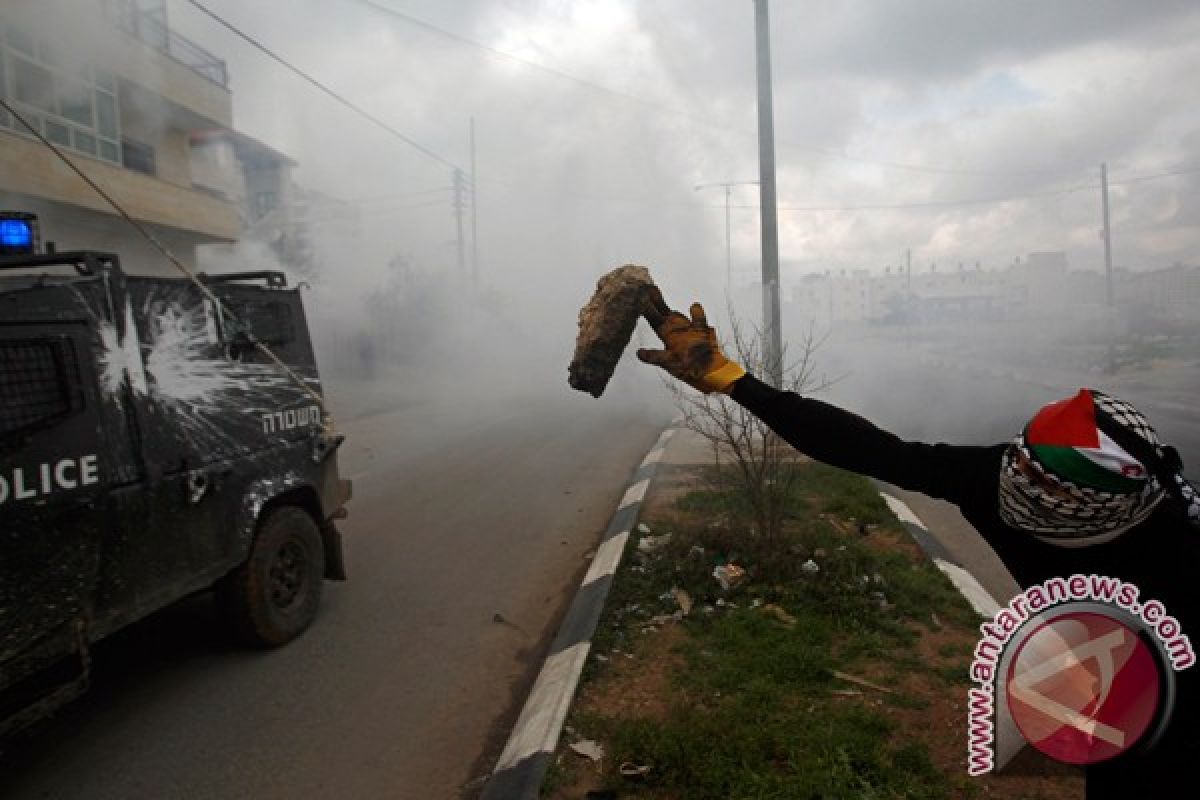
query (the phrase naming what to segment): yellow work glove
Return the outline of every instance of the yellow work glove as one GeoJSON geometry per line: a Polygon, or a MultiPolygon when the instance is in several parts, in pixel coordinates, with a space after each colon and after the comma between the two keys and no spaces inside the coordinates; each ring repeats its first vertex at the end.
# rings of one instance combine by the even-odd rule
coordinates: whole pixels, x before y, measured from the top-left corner
{"type": "Polygon", "coordinates": [[[704,393],[729,391],[734,382],[746,374],[745,369],[725,356],[721,350],[714,329],[708,326],[703,308],[699,303],[693,303],[690,309],[691,319],[668,308],[658,287],[650,286],[643,307],[643,314],[664,344],[664,350],[638,349],[637,356],[643,362],[659,366],[675,377],[704,393]]]}

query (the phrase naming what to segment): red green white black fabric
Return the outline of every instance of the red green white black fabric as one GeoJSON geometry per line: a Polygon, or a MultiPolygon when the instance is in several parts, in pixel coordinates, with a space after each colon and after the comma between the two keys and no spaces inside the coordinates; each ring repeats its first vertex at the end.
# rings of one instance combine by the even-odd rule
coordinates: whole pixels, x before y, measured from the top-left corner
{"type": "MultiPolygon", "coordinates": [[[[1150,473],[1140,461],[1121,447],[1099,428],[1096,418],[1096,404],[1093,394],[1085,389],[1073,397],[1045,406],[1029,423],[1024,433],[1024,443],[1040,464],[1059,477],[1080,485],[1117,493],[1135,493],[1143,488],[1150,473]]],[[[1157,436],[1147,423],[1140,435],[1157,445],[1157,436]]]]}
{"type": "MultiPolygon", "coordinates": [[[[1164,489],[1148,467],[1107,436],[1096,423],[1097,408],[1156,449],[1162,448],[1158,436],[1145,417],[1129,404],[1096,390],[1084,389],[1074,396],[1051,404],[1040,410],[1008,449],[1003,460],[1000,487],[1000,515],[1007,525],[1065,544],[1087,544],[1107,540],[1145,520],[1164,496],[1164,489]],[[1034,478],[1017,466],[1023,458],[1034,478]]],[[[1200,525],[1200,502],[1193,487],[1179,474],[1176,479],[1188,507],[1187,512],[1194,525],[1200,525]]]]}

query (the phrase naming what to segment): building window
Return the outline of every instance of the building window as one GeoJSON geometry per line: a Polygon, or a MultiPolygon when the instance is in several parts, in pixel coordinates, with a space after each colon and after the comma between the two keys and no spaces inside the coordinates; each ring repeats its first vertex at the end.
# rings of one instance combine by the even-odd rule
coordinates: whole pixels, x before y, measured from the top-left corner
{"type": "Polygon", "coordinates": [[[13,58],[13,95],[16,100],[43,111],[54,112],[54,102],[53,79],[50,71],[24,58],[13,58]]]}
{"type": "MultiPolygon", "coordinates": [[[[18,111],[49,140],[57,145],[120,165],[121,153],[116,81],[111,74],[87,66],[67,65],[51,44],[11,25],[0,31],[0,94],[16,106],[18,111]]],[[[0,125],[22,134],[28,133],[23,125],[6,113],[0,113],[0,125]]]]}
{"type": "Polygon", "coordinates": [[[66,147],[70,147],[70,129],[66,126],[52,120],[45,120],[43,131],[47,139],[56,144],[66,147]]]}
{"type": "Polygon", "coordinates": [[[149,175],[156,175],[156,158],[155,149],[151,146],[128,139],[123,139],[121,143],[122,160],[127,169],[149,175]]]}
{"type": "Polygon", "coordinates": [[[276,192],[257,192],[254,196],[252,209],[255,220],[264,216],[276,207],[278,203],[276,192]]]}
{"type": "Polygon", "coordinates": [[[31,57],[36,57],[36,47],[34,38],[26,32],[14,27],[10,27],[7,31],[5,38],[9,47],[31,57]]]}

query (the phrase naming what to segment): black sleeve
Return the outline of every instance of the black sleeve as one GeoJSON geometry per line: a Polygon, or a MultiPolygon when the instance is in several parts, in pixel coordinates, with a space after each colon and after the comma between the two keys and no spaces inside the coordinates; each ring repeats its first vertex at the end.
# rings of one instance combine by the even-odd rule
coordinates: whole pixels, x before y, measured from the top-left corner
{"type": "Polygon", "coordinates": [[[829,404],[794,393],[776,390],[748,374],[735,383],[731,393],[733,399],[763,421],[780,436],[801,452],[822,462],[961,505],[974,500],[982,484],[995,483],[995,477],[981,474],[981,469],[995,471],[994,448],[908,442],[876,426],[862,417],[829,404]]]}

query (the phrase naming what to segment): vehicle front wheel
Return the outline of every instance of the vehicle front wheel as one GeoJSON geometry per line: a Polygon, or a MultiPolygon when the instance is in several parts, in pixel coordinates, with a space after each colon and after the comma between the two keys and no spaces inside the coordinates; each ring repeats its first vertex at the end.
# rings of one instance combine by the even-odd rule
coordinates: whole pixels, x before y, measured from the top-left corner
{"type": "Polygon", "coordinates": [[[217,608],[239,638],[253,645],[264,647],[276,647],[291,641],[311,624],[318,610],[324,577],[324,550],[317,524],[305,510],[296,506],[281,506],[270,511],[262,520],[247,560],[216,585],[217,608]]]}

